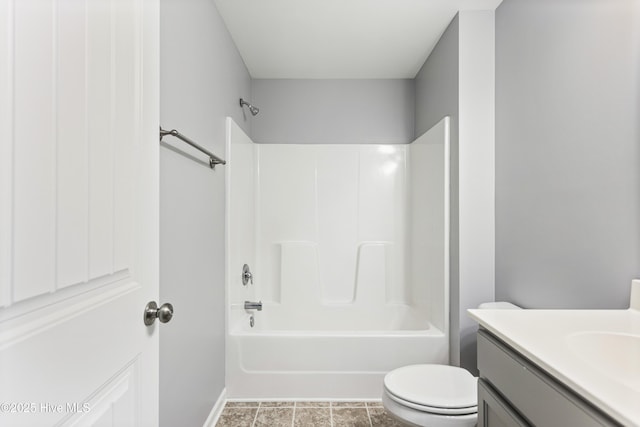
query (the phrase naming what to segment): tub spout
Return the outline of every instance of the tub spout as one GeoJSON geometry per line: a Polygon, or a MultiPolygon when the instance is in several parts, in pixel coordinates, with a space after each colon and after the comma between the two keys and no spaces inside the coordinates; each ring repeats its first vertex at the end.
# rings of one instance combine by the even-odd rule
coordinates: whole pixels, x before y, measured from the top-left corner
{"type": "Polygon", "coordinates": [[[255,310],[262,311],[262,302],[256,302],[246,301],[245,300],[244,305],[245,310],[255,310]]]}

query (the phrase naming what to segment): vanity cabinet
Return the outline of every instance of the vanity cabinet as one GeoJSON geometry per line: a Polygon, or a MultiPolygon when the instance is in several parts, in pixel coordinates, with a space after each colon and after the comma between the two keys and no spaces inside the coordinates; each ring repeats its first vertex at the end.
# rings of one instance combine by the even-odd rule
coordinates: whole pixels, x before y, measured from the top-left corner
{"type": "Polygon", "coordinates": [[[478,366],[480,377],[478,381],[478,427],[516,427],[536,426],[541,427],[568,426],[584,427],[599,426],[621,426],[619,424],[534,364],[486,330],[480,329],[478,333],[478,366]]]}

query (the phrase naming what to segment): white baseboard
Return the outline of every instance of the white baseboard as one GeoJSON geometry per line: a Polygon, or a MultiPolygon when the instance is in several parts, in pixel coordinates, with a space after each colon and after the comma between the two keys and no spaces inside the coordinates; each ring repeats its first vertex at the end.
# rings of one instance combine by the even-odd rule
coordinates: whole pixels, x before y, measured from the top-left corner
{"type": "Polygon", "coordinates": [[[216,424],[224,408],[226,401],[226,396],[227,392],[225,387],[220,394],[204,424],[203,427],[215,427],[216,424]]]}

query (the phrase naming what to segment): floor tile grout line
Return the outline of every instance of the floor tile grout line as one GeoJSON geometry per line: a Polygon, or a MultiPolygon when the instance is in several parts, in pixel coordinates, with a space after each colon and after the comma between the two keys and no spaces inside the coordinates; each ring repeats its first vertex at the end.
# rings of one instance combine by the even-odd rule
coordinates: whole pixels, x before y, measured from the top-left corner
{"type": "Polygon", "coordinates": [[[373,427],[368,405],[366,404],[365,403],[365,407],[367,414],[367,416],[369,420],[370,427],[373,427]]]}
{"type": "Polygon", "coordinates": [[[333,414],[333,408],[334,402],[330,402],[329,404],[330,416],[330,426],[333,427],[334,427],[333,414]]]}
{"type": "Polygon", "coordinates": [[[297,404],[298,403],[294,402],[292,418],[291,426],[294,427],[295,425],[295,415],[297,404]]]}
{"type": "Polygon", "coordinates": [[[252,425],[252,427],[256,427],[255,426],[257,420],[258,414],[260,410],[261,404],[261,402],[259,402],[258,405],[258,407],[256,411],[252,425]]]}

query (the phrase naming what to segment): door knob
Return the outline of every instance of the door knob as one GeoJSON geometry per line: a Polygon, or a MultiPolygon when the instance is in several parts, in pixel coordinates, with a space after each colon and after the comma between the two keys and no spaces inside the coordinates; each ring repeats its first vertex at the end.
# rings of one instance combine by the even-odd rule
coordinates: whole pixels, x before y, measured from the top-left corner
{"type": "Polygon", "coordinates": [[[174,310],[172,305],[168,303],[163,304],[159,309],[155,301],[150,301],[146,306],[144,312],[144,321],[145,325],[149,326],[153,324],[157,317],[161,323],[167,323],[172,319],[174,310]]]}

